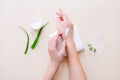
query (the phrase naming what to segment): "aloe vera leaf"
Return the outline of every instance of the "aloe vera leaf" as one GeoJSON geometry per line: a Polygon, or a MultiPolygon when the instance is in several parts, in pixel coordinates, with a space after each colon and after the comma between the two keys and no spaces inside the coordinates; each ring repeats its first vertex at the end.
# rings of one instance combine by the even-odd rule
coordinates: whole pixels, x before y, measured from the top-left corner
{"type": "Polygon", "coordinates": [[[26,47],[24,53],[25,54],[27,54],[28,49],[29,45],[29,35],[25,29],[19,26],[20,29],[24,31],[27,36],[27,40],[26,47]]]}
{"type": "Polygon", "coordinates": [[[94,47],[94,53],[96,53],[96,49],[94,47]]]}
{"type": "Polygon", "coordinates": [[[91,47],[92,45],[93,44],[88,44],[88,47],[91,47]]]}
{"type": "Polygon", "coordinates": [[[94,48],[92,47],[90,47],[89,50],[90,51],[94,48]]]}
{"type": "Polygon", "coordinates": [[[32,49],[34,49],[37,44],[38,41],[40,36],[43,29],[49,22],[45,24],[39,29],[39,30],[36,37],[31,46],[32,49]]]}

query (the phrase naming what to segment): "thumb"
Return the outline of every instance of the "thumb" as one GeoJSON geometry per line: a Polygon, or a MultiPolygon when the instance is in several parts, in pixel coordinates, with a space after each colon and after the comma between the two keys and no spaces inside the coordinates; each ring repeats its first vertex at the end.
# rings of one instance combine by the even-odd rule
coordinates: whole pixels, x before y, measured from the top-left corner
{"type": "Polygon", "coordinates": [[[64,40],[62,44],[62,47],[60,52],[61,54],[65,54],[66,45],[65,40],[64,40]]]}

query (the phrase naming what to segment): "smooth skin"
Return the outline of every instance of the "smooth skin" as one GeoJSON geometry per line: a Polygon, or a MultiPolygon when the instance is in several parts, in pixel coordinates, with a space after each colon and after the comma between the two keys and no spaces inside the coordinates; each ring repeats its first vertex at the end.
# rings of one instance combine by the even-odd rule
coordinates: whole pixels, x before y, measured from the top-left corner
{"type": "Polygon", "coordinates": [[[60,66],[60,65],[65,57],[64,54],[65,56],[65,49],[67,52],[67,57],[69,72],[70,80],[87,80],[86,76],[82,67],[78,54],[76,49],[75,46],[73,39],[73,24],[68,17],[64,11],[60,10],[59,9],[57,13],[56,13],[58,17],[57,23],[58,27],[57,25],[58,31],[59,33],[53,38],[49,41],[48,50],[51,60],[50,64],[46,73],[43,80],[53,80],[55,75],[55,74],[59,68],[60,66]],[[62,37],[63,41],[61,50],[58,50],[56,46],[57,46],[57,43],[58,37],[62,37]],[[68,29],[69,29],[69,31],[67,35],[65,35],[65,30],[68,29]]]}
{"type": "Polygon", "coordinates": [[[63,41],[62,46],[63,47],[59,50],[57,47],[58,43],[57,45],[58,39],[61,35],[60,33],[57,33],[57,35],[49,40],[48,46],[48,50],[50,57],[51,62],[50,62],[47,72],[46,72],[44,77],[43,80],[53,80],[55,75],[55,74],[59,68],[61,63],[62,63],[63,60],[65,56],[64,57],[65,51],[65,41],[63,41]]]}

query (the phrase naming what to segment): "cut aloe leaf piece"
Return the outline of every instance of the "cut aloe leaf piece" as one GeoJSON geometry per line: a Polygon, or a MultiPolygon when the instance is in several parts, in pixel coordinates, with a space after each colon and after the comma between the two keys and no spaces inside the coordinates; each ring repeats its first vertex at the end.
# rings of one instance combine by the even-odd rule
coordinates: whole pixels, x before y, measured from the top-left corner
{"type": "Polygon", "coordinates": [[[92,47],[90,47],[89,50],[90,51],[94,48],[92,47]]]}
{"type": "Polygon", "coordinates": [[[96,49],[94,47],[94,53],[96,53],[96,49]]]}
{"type": "Polygon", "coordinates": [[[39,29],[39,30],[35,39],[31,46],[32,49],[34,49],[38,42],[40,36],[43,29],[49,22],[45,24],[39,29]]]}
{"type": "Polygon", "coordinates": [[[27,40],[26,47],[24,53],[25,54],[27,54],[29,45],[29,35],[25,29],[20,26],[19,27],[20,29],[24,31],[27,36],[27,40]]]}

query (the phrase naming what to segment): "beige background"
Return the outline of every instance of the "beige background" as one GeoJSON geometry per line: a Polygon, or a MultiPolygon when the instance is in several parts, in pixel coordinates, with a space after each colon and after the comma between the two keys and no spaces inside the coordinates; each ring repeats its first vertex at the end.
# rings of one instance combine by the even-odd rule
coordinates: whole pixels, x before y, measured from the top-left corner
{"type": "MultiPolygon", "coordinates": [[[[56,16],[55,13],[59,7],[63,9],[67,12],[73,22],[74,21],[77,25],[83,41],[85,45],[87,38],[90,34],[99,32],[100,33],[104,34],[107,40],[107,44],[103,53],[99,55],[92,55],[88,54],[85,50],[84,54],[81,54],[80,59],[87,76],[88,80],[120,80],[120,4],[119,6],[120,2],[119,0],[0,0],[0,80],[42,80],[43,75],[45,72],[49,63],[49,56],[47,50],[48,35],[56,30],[55,19],[56,16]],[[37,46],[34,50],[30,49],[29,50],[27,55],[24,55],[24,51],[26,42],[26,37],[24,33],[18,28],[18,24],[22,26],[29,32],[30,36],[30,42],[31,44],[36,35],[36,32],[30,29],[30,22],[34,19],[41,19],[44,23],[48,21],[52,21],[44,30],[37,46]]],[[[67,65],[65,61],[62,65],[55,78],[55,80],[69,80],[67,65]]]]}

